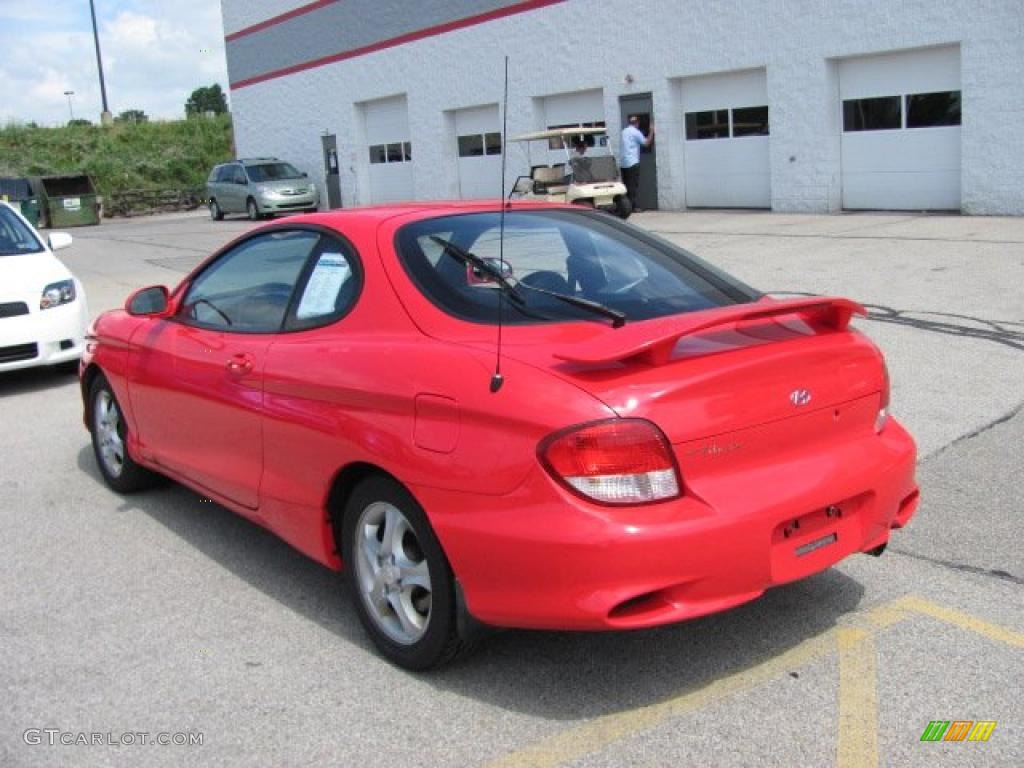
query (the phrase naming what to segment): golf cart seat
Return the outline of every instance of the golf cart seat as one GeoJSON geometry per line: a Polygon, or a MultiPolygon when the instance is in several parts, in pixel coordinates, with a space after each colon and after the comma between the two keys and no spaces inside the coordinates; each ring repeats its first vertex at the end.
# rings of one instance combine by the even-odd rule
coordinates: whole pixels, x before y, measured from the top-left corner
{"type": "Polygon", "coordinates": [[[566,172],[564,164],[560,164],[551,167],[543,166],[538,166],[533,169],[532,173],[532,177],[534,184],[534,193],[539,194],[553,194],[564,193],[568,187],[565,183],[566,172]]]}

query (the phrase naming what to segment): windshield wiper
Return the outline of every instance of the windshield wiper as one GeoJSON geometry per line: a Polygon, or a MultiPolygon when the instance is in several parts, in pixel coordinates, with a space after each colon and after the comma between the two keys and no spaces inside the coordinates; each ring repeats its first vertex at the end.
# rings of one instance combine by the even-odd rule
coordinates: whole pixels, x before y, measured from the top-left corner
{"type": "Polygon", "coordinates": [[[597,302],[536,287],[520,281],[515,285],[508,280],[499,269],[480,257],[436,235],[429,235],[430,239],[442,247],[454,257],[465,264],[470,265],[491,277],[502,287],[515,302],[521,306],[526,303],[518,287],[523,287],[535,292],[549,296],[576,307],[611,319],[613,328],[621,327],[626,321],[625,314],[597,302]]]}
{"type": "Polygon", "coordinates": [[[429,235],[430,239],[442,247],[456,259],[475,268],[494,279],[498,285],[502,287],[512,300],[521,305],[525,304],[525,300],[516,287],[502,273],[500,269],[495,267],[480,257],[463,249],[455,244],[436,235],[429,235]]]}
{"type": "Polygon", "coordinates": [[[541,288],[520,281],[519,285],[532,291],[546,295],[571,305],[611,319],[613,328],[618,328],[624,325],[626,321],[626,316],[623,312],[616,310],[594,301],[541,288]]]}

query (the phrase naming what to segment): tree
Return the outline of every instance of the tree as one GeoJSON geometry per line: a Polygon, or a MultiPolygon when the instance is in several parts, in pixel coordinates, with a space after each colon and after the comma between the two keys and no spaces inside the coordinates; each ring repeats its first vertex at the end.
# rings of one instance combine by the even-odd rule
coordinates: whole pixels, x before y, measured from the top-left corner
{"type": "Polygon", "coordinates": [[[227,112],[227,105],[225,96],[219,84],[201,87],[194,90],[186,102],[185,109],[187,115],[200,115],[209,112],[220,114],[227,112]]]}
{"type": "Polygon", "coordinates": [[[116,122],[122,122],[135,123],[135,124],[148,122],[148,117],[143,110],[137,109],[131,109],[123,111],[114,118],[116,122]]]}
{"type": "Polygon", "coordinates": [[[83,126],[91,126],[92,122],[87,119],[81,118],[76,118],[68,121],[67,125],[70,127],[83,126]]]}

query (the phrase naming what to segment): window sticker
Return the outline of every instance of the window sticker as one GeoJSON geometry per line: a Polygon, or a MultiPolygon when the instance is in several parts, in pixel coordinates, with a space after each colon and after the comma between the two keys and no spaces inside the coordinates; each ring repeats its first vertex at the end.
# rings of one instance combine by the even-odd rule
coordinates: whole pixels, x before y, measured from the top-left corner
{"type": "Polygon", "coordinates": [[[304,319],[331,314],[335,311],[336,302],[342,286],[350,279],[352,272],[347,260],[339,253],[322,253],[313,270],[296,313],[298,319],[304,319]]]}

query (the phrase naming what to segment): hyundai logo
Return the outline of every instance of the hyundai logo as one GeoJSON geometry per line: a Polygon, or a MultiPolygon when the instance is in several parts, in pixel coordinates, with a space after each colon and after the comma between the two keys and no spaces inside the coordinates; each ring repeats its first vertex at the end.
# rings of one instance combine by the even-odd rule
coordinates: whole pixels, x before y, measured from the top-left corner
{"type": "Polygon", "coordinates": [[[812,398],[810,391],[806,389],[796,389],[789,394],[789,398],[792,404],[796,407],[803,406],[809,404],[812,398]]]}

